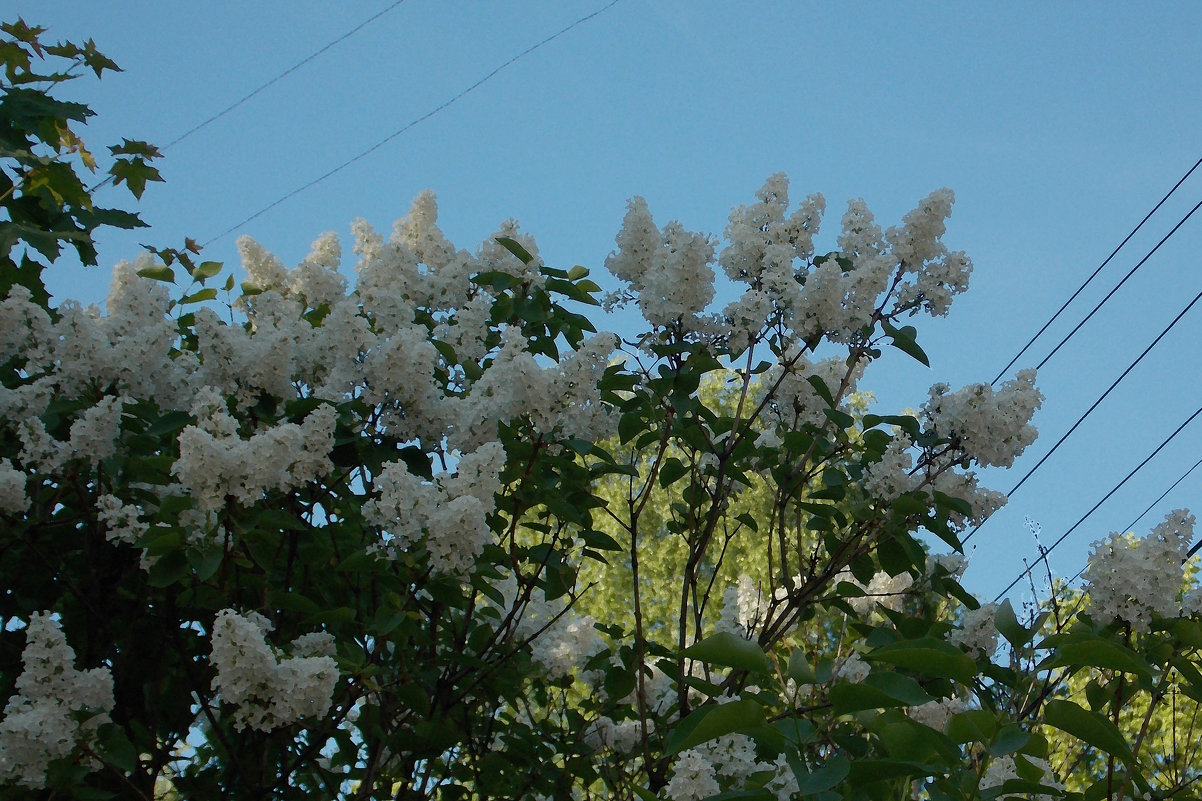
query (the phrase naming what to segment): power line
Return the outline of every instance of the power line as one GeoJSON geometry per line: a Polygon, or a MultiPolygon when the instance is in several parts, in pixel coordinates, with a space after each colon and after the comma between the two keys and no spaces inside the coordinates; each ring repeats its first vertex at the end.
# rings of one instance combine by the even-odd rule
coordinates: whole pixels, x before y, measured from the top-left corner
{"type": "MultiPolygon", "coordinates": [[[[1195,470],[1202,465],[1202,459],[1199,459],[1150,504],[1134,519],[1121,530],[1124,532],[1133,531],[1140,520],[1188,477],[1195,470]]],[[[1079,570],[1067,583],[1070,584],[1083,574],[1088,565],[1079,570]]],[[[1187,559],[1202,545],[1202,541],[1193,547],[1187,554],[1187,559]]]]}
{"type": "Polygon", "coordinates": [[[183,133],[160,149],[165,151],[247,102],[258,94],[292,73],[386,14],[403,4],[407,0],[396,0],[391,4],[279,74],[256,88],[245,96],[183,133]]]}
{"type": "MultiPolygon", "coordinates": [[[[1174,438],[1191,422],[1202,413],[1202,407],[1201,406],[1180,425],[1153,451],[1080,518],[1048,548],[1042,551],[1041,556],[1045,558],[1088,518],[1095,511],[1132,478],[1138,471],[1150,461],[1174,438]]],[[[994,598],[994,603],[999,600],[1020,581],[1031,573],[1035,566],[1031,565],[1026,568],[994,598]]]]}
{"type": "MultiPolygon", "coordinates": [[[[396,0],[391,4],[274,77],[259,86],[238,100],[189,129],[158,149],[164,152],[245,103],[263,91],[289,75],[391,11],[403,4],[407,0],[396,0]]],[[[109,176],[89,190],[94,191],[103,187],[113,180],[113,176],[109,176]]]]}
{"type": "Polygon", "coordinates": [[[1016,362],[1081,293],[1085,288],[1143,226],[1162,206],[1202,163],[1201,157],[1176,183],[1169,191],[1145,216],[1063,304],[1044,324],[1006,365],[991,382],[991,386],[996,384],[1016,362]]]}
{"type": "MultiPolygon", "coordinates": [[[[1202,297],[1202,292],[1199,292],[1140,354],[1076,421],[1072,426],[1052,447],[1015,485],[1007,494],[1008,497],[1014,494],[1030,477],[1040,467],[1138,364],[1169,332],[1202,297]]],[[[981,522],[962,540],[962,544],[967,543],[979,530],[986,520],[981,522]]]]}
{"type": "Polygon", "coordinates": [[[1037,370],[1042,368],[1059,350],[1065,343],[1081,329],[1084,325],[1117,291],[1132,275],[1145,264],[1169,238],[1176,233],[1179,229],[1202,205],[1202,201],[1200,201],[1116,284],[1105,296],[1052,350],[1037,366],[1037,370]]]}
{"type": "Polygon", "coordinates": [[[205,242],[204,247],[224,237],[290,199],[332,176],[374,152],[412,128],[443,110],[471,92],[514,63],[550,42],[616,5],[621,0],[612,0],[607,5],[580,18],[555,33],[548,36],[509,59],[460,92],[438,106],[409,122],[370,147],[336,166],[323,174],[293,190],[205,242]]]}

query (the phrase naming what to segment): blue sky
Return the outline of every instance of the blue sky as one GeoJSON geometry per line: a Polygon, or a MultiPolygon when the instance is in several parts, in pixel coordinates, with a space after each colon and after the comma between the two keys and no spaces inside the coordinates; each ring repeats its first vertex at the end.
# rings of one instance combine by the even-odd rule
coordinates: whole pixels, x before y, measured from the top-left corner
{"type": "MultiPolygon", "coordinates": [[[[209,245],[204,257],[237,264],[234,238],[247,232],[290,264],[302,258],[317,235],[332,229],[347,239],[351,219],[362,216],[386,232],[422,188],[438,192],[441,225],[457,246],[473,248],[509,216],[535,236],[549,265],[586,265],[601,275],[630,195],[645,195],[657,220],[720,234],[732,205],[749,202],[768,174],[785,171],[796,199],[816,190],[827,197],[830,248],[848,198],[863,197],[883,225],[892,224],[931,190],[948,185],[958,194],[946,241],[975,259],[972,287],[945,319],[916,321],[933,369],[891,358],[873,367],[864,382],[885,412],[921,404],[931,383],[989,381],[1202,153],[1201,51],[1197,38],[1202,8],[1194,3],[745,3],[621,0],[615,6],[521,59],[460,100],[346,169],[209,245]]],[[[608,0],[502,2],[409,0],[173,148],[160,165],[166,183],[149,187],[139,208],[151,229],[101,237],[101,270],[62,263],[47,275],[52,293],[89,301],[102,299],[112,263],[139,254],[138,242],[177,247],[186,235],[203,243],[435,108],[529,46],[603,6],[608,0]]],[[[9,4],[30,23],[51,27],[51,38],[93,39],[126,71],[74,89],[99,112],[83,134],[93,147],[130,137],[165,144],[391,4],[388,0],[173,3],[102,4],[42,0],[9,4]]],[[[1040,524],[1045,545],[1064,532],[1199,406],[1200,310],[1193,310],[975,537],[967,587],[992,598],[1036,551],[1025,517],[1040,524]]],[[[1036,420],[1042,436],[1012,471],[988,476],[991,487],[1008,490],[1202,287],[1200,219],[1188,222],[1045,367],[1038,380],[1048,400],[1036,420]]],[[[1202,420],[1195,421],[1050,556],[1055,573],[1073,576],[1082,565],[1090,542],[1126,525],[1200,457],[1202,420]]],[[[1200,168],[1017,366],[1034,365],[1202,196],[1200,168]]],[[[1139,523],[1141,534],[1173,507],[1202,505],[1196,473],[1139,523]]],[[[123,194],[108,189],[101,202],[126,203],[123,194]]]]}

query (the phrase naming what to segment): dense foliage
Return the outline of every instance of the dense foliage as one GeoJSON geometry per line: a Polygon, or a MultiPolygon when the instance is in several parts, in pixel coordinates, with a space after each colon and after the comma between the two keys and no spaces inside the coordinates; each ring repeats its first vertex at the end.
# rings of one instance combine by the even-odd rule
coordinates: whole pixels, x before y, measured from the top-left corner
{"type": "MultiPolygon", "coordinates": [[[[935,385],[919,414],[869,415],[853,393],[867,363],[889,356],[925,360],[911,318],[944,314],[969,281],[970,260],[942,244],[953,195],[935,191],[894,227],[882,230],[860,200],[850,203],[829,252],[815,246],[826,202],[814,194],[791,211],[786,178],[777,175],[732,215],[722,240],[654,221],[643,200],[632,200],[607,266],[624,289],[605,298],[587,269],[546,266],[532,239],[508,222],[473,253],[455,248],[437,228],[434,196],[423,193],[387,240],[362,222],[353,225],[353,267],[332,234],[291,270],[250,238],[241,239],[243,284],[188,251],[156,251],[117,266],[105,308],[45,302],[24,256],[0,309],[0,509],[4,522],[0,612],[0,795],[94,798],[796,798],[1193,797],[1197,769],[1148,746],[1152,711],[1201,694],[1199,594],[1186,591],[1181,562],[1194,519],[1176,512],[1144,540],[1116,537],[1098,544],[1086,581],[1091,604],[1020,622],[1008,604],[982,606],[960,586],[960,533],[1005,501],[976,483],[973,466],[1008,466],[1036,437],[1030,422],[1042,399],[1028,370],[999,387],[935,385]],[[637,303],[647,330],[630,340],[594,331],[599,308],[637,303]],[[739,291],[731,304],[715,308],[715,266],[739,291]],[[612,588],[625,590],[625,608],[614,611],[612,588]]],[[[40,48],[36,29],[9,25],[6,100],[40,93],[32,118],[6,117],[7,129],[87,116],[58,106],[15,51],[102,63],[92,48],[40,48]]],[[[9,182],[49,210],[42,233],[79,244],[97,219],[83,200],[38,193],[33,160],[4,154],[9,182]]],[[[37,164],[60,164],[83,146],[63,138],[37,164]]],[[[37,251],[43,241],[9,204],[9,224],[37,251]]]]}

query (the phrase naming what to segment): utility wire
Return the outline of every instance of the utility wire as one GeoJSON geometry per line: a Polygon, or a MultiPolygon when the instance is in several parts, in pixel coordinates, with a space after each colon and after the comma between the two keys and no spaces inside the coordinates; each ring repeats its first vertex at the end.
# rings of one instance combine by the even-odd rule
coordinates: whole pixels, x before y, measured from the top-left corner
{"type": "Polygon", "coordinates": [[[1180,228],[1202,205],[1202,201],[1200,201],[1116,284],[1105,296],[1052,350],[1037,366],[1037,370],[1042,368],[1059,350],[1065,343],[1081,329],[1084,325],[1117,291],[1135,272],[1143,266],[1169,238],[1177,232],[1180,228]]]}
{"type": "MultiPolygon", "coordinates": [[[[1125,532],[1133,531],[1140,520],[1188,477],[1195,470],[1202,465],[1202,459],[1199,459],[1149,505],[1134,519],[1121,530],[1125,532]]],[[[1084,573],[1087,566],[1082,568],[1066,583],[1070,584],[1077,579],[1084,573]]],[[[1202,543],[1198,543],[1186,555],[1187,560],[1197,550],[1202,543]]]]}
{"type": "MultiPolygon", "coordinates": [[[[1048,548],[1040,553],[1043,560],[1104,503],[1133,477],[1144,466],[1150,461],[1174,438],[1191,422],[1202,413],[1201,406],[1175,430],[1153,451],[1080,518],[1048,548]]],[[[1036,565],[1034,564],[1027,567],[994,598],[994,602],[998,601],[1025,577],[1031,574],[1036,565]]]]}
{"type": "Polygon", "coordinates": [[[514,63],[557,38],[615,6],[621,0],[612,0],[608,4],[578,19],[555,33],[548,36],[509,59],[446,101],[401,127],[370,147],[315,178],[293,190],[205,242],[204,246],[223,238],[295,196],[318,184],[374,152],[412,128],[450,106],[514,63]]]}
{"type": "MultiPolygon", "coordinates": [[[[1199,292],[1184,308],[1119,376],[1077,420],[1072,426],[1052,447],[1015,485],[1006,495],[1012,496],[1031,476],[1060,446],[1119,384],[1169,332],[1202,297],[1202,292],[1199,292]]],[[[968,542],[980,529],[986,520],[981,522],[962,539],[962,544],[968,542]]]]}
{"type": "MultiPolygon", "coordinates": [[[[391,4],[332,41],[312,53],[287,69],[259,86],[235,102],[184,132],[157,150],[164,152],[244,104],[263,91],[289,75],[391,11],[403,4],[407,0],[396,0],[391,4]]],[[[90,189],[94,191],[110,183],[114,179],[111,175],[90,189]]]]}
{"type": "Polygon", "coordinates": [[[1169,191],[1144,217],[1081,285],[1045,323],[1007,364],[991,382],[991,386],[996,384],[1018,360],[1066,309],[1107,265],[1127,243],[1176,191],[1202,163],[1201,157],[1176,183],[1169,191]]]}
{"type": "Polygon", "coordinates": [[[391,4],[279,74],[261,85],[237,101],[177,137],[160,149],[167,150],[248,101],[264,90],[281,80],[378,19],[403,4],[407,0],[396,0],[391,4]]]}

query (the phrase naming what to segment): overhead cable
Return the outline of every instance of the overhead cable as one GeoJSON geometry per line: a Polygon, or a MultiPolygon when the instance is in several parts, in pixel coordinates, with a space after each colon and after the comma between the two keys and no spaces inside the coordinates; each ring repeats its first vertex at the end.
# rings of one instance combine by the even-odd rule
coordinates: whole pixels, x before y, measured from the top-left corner
{"type": "MultiPolygon", "coordinates": [[[[250,100],[264,90],[273,85],[391,11],[403,4],[407,0],[397,0],[332,41],[328,43],[274,77],[260,85],[238,100],[189,129],[158,149],[160,152],[164,152],[250,100]]],[[[104,186],[114,179],[111,175],[89,190],[94,191],[104,186]]]]}
{"type": "MultiPolygon", "coordinates": [[[[1091,515],[1152,459],[1191,422],[1202,413],[1202,407],[1200,407],[1174,430],[1164,441],[1133,469],[1100,500],[1083,515],[1047,549],[1041,551],[1041,555],[1044,559],[1091,515]]],[[[1026,568],[994,598],[994,603],[999,600],[1020,581],[1032,572],[1034,564],[1026,568]]]]}
{"type": "MultiPolygon", "coordinates": [[[[1202,459],[1199,459],[1150,504],[1134,519],[1121,530],[1125,532],[1131,532],[1142,518],[1166,497],[1202,464],[1202,459]]],[[[1070,584],[1082,575],[1088,565],[1080,569],[1067,583],[1070,584]]],[[[1199,548],[1199,544],[1195,544],[1186,556],[1187,560],[1199,548]]]]}
{"type": "Polygon", "coordinates": [[[1180,228],[1202,205],[1201,200],[1106,294],[1103,298],[1044,358],[1037,366],[1037,370],[1042,368],[1077,331],[1105,304],[1130,277],[1148,261],[1167,240],[1177,232],[1180,228]]]}
{"type": "Polygon", "coordinates": [[[1176,183],[1164,196],[1126,236],[1077,289],[1028,341],[990,383],[994,386],[1017,361],[1066,309],[1107,265],[1127,243],[1176,191],[1202,163],[1201,157],[1176,183]]]}
{"type": "MultiPolygon", "coordinates": [[[[1008,497],[1014,494],[1030,477],[1040,467],[1139,363],[1169,332],[1202,297],[1202,292],[1199,292],[1140,354],[1075,422],[1072,426],[1032,468],[1006,493],[1008,497]]],[[[967,543],[987,521],[983,521],[965,536],[961,543],[967,543]]]]}
{"type": "Polygon", "coordinates": [[[412,128],[448,107],[471,92],[514,63],[557,38],[597,16],[617,4],[621,0],[612,0],[608,4],[578,19],[555,33],[548,36],[509,59],[446,101],[394,131],[373,145],[339,164],[333,168],[293,190],[205,242],[205,246],[230,234],[295,196],[318,184],[374,152],[412,128]]]}

